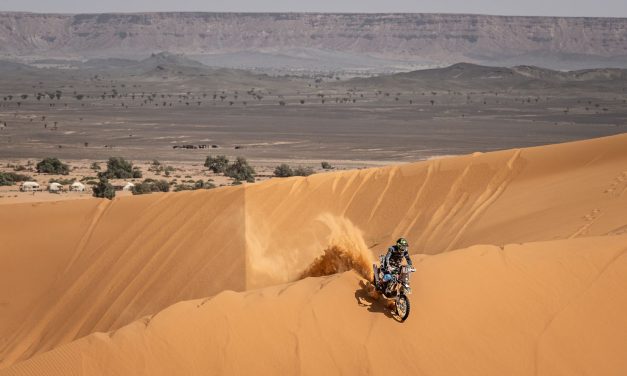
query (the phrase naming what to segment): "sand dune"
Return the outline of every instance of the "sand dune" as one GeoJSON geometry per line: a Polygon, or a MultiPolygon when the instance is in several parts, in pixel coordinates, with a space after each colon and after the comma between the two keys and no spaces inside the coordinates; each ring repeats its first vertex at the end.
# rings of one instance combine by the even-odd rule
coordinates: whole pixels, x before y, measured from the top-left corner
{"type": "Polygon", "coordinates": [[[138,374],[155,375],[190,374],[359,374],[492,375],[625,374],[627,363],[623,351],[627,346],[627,322],[622,318],[627,306],[627,236],[576,239],[505,246],[476,246],[449,253],[421,258],[415,273],[412,317],[402,325],[389,316],[381,303],[373,300],[362,287],[363,281],[353,272],[302,280],[294,283],[240,293],[224,292],[211,298],[182,302],[111,333],[96,333],[10,368],[6,375],[138,374]]]}
{"type": "Polygon", "coordinates": [[[383,368],[429,374],[571,374],[576,373],[625,374],[627,367],[619,351],[626,348],[627,331],[620,317],[627,313],[625,259],[627,224],[627,134],[606,138],[551,146],[472,155],[383,168],[314,175],[307,178],[278,179],[250,186],[116,199],[112,202],[93,200],[7,205],[0,211],[3,246],[0,250],[0,363],[6,373],[61,374],[86,373],[134,374],[245,373],[383,373],[383,368]],[[328,247],[337,246],[365,265],[401,234],[408,238],[415,253],[425,254],[413,281],[417,289],[411,299],[417,308],[402,326],[386,315],[378,302],[367,308],[355,302],[357,297],[372,304],[361,291],[359,277],[352,272],[294,282],[328,247]],[[398,364],[380,364],[380,356],[400,351],[398,364]],[[202,304],[191,300],[214,295],[225,290],[242,291],[221,293],[202,304]],[[507,243],[544,242],[498,248],[507,243]],[[391,345],[398,341],[406,345],[400,350],[391,345]]]}

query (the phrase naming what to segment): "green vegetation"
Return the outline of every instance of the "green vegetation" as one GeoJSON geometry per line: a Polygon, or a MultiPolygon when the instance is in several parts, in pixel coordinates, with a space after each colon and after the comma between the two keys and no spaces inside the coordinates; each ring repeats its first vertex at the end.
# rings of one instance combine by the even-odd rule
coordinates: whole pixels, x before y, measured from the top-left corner
{"type": "Polygon", "coordinates": [[[215,184],[213,182],[209,181],[197,180],[194,184],[194,189],[211,189],[216,188],[215,184]]]}
{"type": "Polygon", "coordinates": [[[280,164],[282,165],[277,166],[274,171],[274,175],[277,177],[289,177],[294,176],[294,173],[292,169],[289,165],[285,164],[280,164]]]}
{"type": "Polygon", "coordinates": [[[308,167],[299,166],[294,169],[294,175],[297,176],[308,176],[314,174],[314,172],[313,168],[309,167],[308,167]]]}
{"type": "Polygon", "coordinates": [[[333,169],[333,166],[329,163],[325,161],[321,162],[321,167],[326,170],[333,169]]]}
{"type": "Polygon", "coordinates": [[[215,157],[207,156],[204,166],[210,168],[208,169],[215,173],[221,173],[237,181],[241,181],[254,182],[256,173],[253,167],[250,166],[245,158],[241,157],[237,157],[235,161],[231,164],[229,164],[229,159],[223,155],[219,155],[215,157]]]}
{"type": "Polygon", "coordinates": [[[188,184],[177,184],[174,189],[175,192],[185,191],[194,190],[194,187],[188,184]]]}
{"type": "Polygon", "coordinates": [[[187,184],[181,183],[182,184],[177,184],[174,190],[176,192],[189,190],[208,189],[212,189],[216,187],[211,181],[207,181],[199,180],[195,181],[191,180],[193,184],[187,184]]]}
{"type": "Polygon", "coordinates": [[[146,194],[156,192],[169,192],[170,188],[170,184],[165,180],[160,180],[146,179],[141,183],[135,185],[132,190],[133,195],[146,194]]]}
{"type": "Polygon", "coordinates": [[[212,172],[217,173],[225,173],[226,170],[229,164],[229,161],[227,157],[223,155],[219,155],[215,157],[207,156],[204,166],[209,168],[212,172]]]}
{"type": "Polygon", "coordinates": [[[148,169],[150,171],[156,174],[156,175],[160,175],[162,172],[167,177],[171,175],[169,174],[177,169],[171,166],[166,166],[157,160],[153,160],[150,165],[148,169]]]}
{"type": "Polygon", "coordinates": [[[113,199],[115,196],[115,190],[112,184],[109,183],[108,179],[104,176],[100,176],[97,184],[93,186],[93,196],[101,198],[113,199]]]}
{"type": "Polygon", "coordinates": [[[314,173],[313,168],[307,167],[299,166],[293,169],[289,165],[285,164],[281,164],[275,168],[274,173],[275,177],[280,177],[303,176],[308,176],[314,173]]]}
{"type": "Polygon", "coordinates": [[[120,157],[110,157],[107,163],[107,170],[103,172],[99,173],[99,177],[102,176],[108,179],[118,179],[141,178],[142,176],[142,171],[137,167],[133,167],[132,162],[126,160],[120,157]]]}
{"type": "Polygon", "coordinates": [[[245,158],[241,157],[237,157],[236,161],[232,164],[227,167],[225,172],[225,176],[231,177],[237,181],[246,181],[251,183],[255,181],[255,170],[250,166],[245,158]]]}
{"type": "Polygon", "coordinates": [[[33,180],[30,176],[19,174],[11,172],[0,172],[0,186],[9,186],[13,185],[18,182],[27,181],[33,180]]]}
{"type": "Polygon", "coordinates": [[[68,175],[70,170],[69,166],[63,163],[57,158],[49,157],[44,159],[36,165],[37,172],[42,173],[51,174],[68,175]]]}

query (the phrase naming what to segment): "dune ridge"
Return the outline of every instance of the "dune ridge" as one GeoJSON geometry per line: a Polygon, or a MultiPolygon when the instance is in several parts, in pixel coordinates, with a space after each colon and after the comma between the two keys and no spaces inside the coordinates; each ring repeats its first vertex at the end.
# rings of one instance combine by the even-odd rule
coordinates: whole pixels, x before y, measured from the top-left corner
{"type": "MultiPolygon", "coordinates": [[[[324,292],[327,281],[343,281],[355,287],[359,278],[353,273],[297,281],[301,276],[326,274],[368,264],[401,234],[409,239],[414,253],[434,255],[423,260],[442,260],[457,272],[453,281],[468,279],[463,268],[452,266],[462,259],[472,266],[481,262],[478,253],[450,251],[478,244],[495,244],[476,249],[518,249],[505,244],[558,240],[545,246],[520,246],[539,249],[535,268],[544,268],[542,261],[570,262],[567,249],[554,253],[550,249],[590,244],[602,255],[624,243],[627,227],[627,134],[612,137],[550,146],[471,155],[382,168],[321,174],[303,178],[276,179],[250,186],[117,199],[113,201],[85,200],[69,202],[5,205],[0,215],[4,245],[0,251],[0,304],[0,324],[0,368],[19,373],[35,363],[65,372],[90,373],[75,362],[87,362],[96,371],[118,358],[121,369],[134,366],[111,349],[103,349],[103,363],[86,361],[83,352],[95,360],[101,332],[129,332],[129,344],[150,341],[134,329],[145,326],[146,317],[194,303],[177,303],[233,290],[216,296],[246,297],[248,293],[265,294],[287,286],[312,287],[324,292]],[[58,358],[77,368],[61,366],[58,358]],[[474,254],[456,260],[457,254],[474,254]],[[34,356],[33,362],[20,363],[34,356]]],[[[626,311],[618,293],[627,273],[614,273],[607,292],[588,300],[601,299],[613,318],[626,311]],[[615,296],[614,305],[602,299],[607,295],[615,296]]],[[[245,369],[226,364],[239,350],[228,346],[221,366],[208,364],[196,369],[241,374],[245,369]]],[[[603,316],[583,302],[578,313],[590,322],[603,316]]],[[[167,350],[179,352],[178,334],[165,331],[162,340],[171,342],[167,350]]],[[[354,297],[343,302],[350,289],[338,289],[334,302],[356,306],[354,297]]],[[[411,345],[405,357],[409,360],[425,342],[402,337],[411,345]]],[[[589,326],[605,333],[622,327],[603,322],[589,326]]],[[[301,334],[275,349],[279,352],[292,351],[301,334]]],[[[557,351],[550,343],[561,343],[563,337],[548,337],[545,355],[557,351]]],[[[575,352],[586,348],[586,342],[569,340],[567,348],[575,352]]],[[[565,364],[547,362],[547,368],[563,374],[565,364]]],[[[417,284],[433,287],[433,282],[416,272],[417,284]]],[[[612,253],[616,259],[608,270],[623,266],[624,256],[612,253]]],[[[577,266],[571,272],[587,279],[587,267],[577,266]]],[[[598,366],[594,357],[579,359],[593,370],[598,366]]],[[[301,374],[286,363],[275,370],[301,374]]],[[[293,306],[301,310],[306,300],[294,297],[293,306]]],[[[455,342],[455,334],[442,326],[446,339],[455,342]]],[[[362,369],[376,372],[376,365],[370,360],[362,369]]],[[[458,294],[443,290],[441,295],[463,300],[458,294]]],[[[455,367],[473,363],[471,359],[460,358],[455,367]]],[[[535,329],[524,334],[521,344],[536,334],[535,329]]],[[[582,250],[586,258],[605,257],[582,250]]],[[[365,324],[355,329],[367,330],[370,318],[363,318],[365,324]]],[[[612,370],[626,370],[617,359],[612,370]]],[[[417,292],[413,300],[429,305],[417,292]]],[[[335,359],[337,347],[324,356],[335,359]]],[[[289,314],[279,309],[278,322],[289,314]]],[[[520,298],[500,292],[508,301],[520,298]]],[[[412,313],[412,322],[426,319],[412,313]]],[[[558,351],[548,358],[567,357],[558,351]]],[[[534,299],[524,298],[533,311],[534,299]]],[[[594,339],[605,348],[605,337],[594,339]]],[[[137,349],[132,356],[149,356],[137,349]]],[[[557,274],[555,281],[563,284],[564,277],[557,274]]],[[[467,285],[474,286],[478,280],[470,278],[467,285]]],[[[526,371],[529,364],[517,358],[526,371]]],[[[392,321],[383,314],[377,320],[392,321]]],[[[429,366],[414,361],[416,368],[429,366]]],[[[233,323],[229,329],[244,330],[233,323]]],[[[354,320],[350,313],[341,320],[354,320]]],[[[317,355],[328,351],[312,349],[317,355]]],[[[441,339],[440,346],[452,344],[441,339]]],[[[157,357],[145,361],[159,363],[157,357]]],[[[560,290],[552,298],[561,298],[560,290]]]]}

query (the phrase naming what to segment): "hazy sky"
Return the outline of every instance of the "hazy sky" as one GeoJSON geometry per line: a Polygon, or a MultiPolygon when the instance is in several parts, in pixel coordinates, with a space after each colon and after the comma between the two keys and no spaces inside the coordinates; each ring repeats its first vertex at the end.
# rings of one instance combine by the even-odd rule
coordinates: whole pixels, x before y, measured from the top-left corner
{"type": "Polygon", "coordinates": [[[386,12],[463,13],[513,15],[576,16],[627,17],[627,0],[598,0],[594,1],[544,0],[403,0],[309,0],[305,1],[285,0],[115,0],[0,0],[0,11],[18,11],[70,13],[127,12],[174,11],[291,12],[386,12]]]}

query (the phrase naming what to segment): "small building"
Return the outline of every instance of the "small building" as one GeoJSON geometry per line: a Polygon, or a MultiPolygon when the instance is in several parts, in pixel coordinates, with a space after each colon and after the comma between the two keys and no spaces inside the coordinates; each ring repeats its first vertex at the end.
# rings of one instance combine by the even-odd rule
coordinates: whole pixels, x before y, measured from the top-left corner
{"type": "Polygon", "coordinates": [[[63,191],[63,187],[60,183],[52,182],[54,183],[50,183],[48,187],[48,191],[51,193],[59,193],[63,191]]]}
{"type": "Polygon", "coordinates": [[[85,185],[79,182],[75,182],[71,184],[70,189],[71,191],[78,192],[84,192],[85,190],[85,185]]]}
{"type": "Polygon", "coordinates": [[[20,191],[24,192],[28,192],[41,191],[40,185],[36,182],[28,181],[27,182],[23,182],[20,187],[20,191]]]}
{"type": "Polygon", "coordinates": [[[133,183],[129,182],[127,182],[122,189],[124,191],[131,191],[134,187],[135,185],[133,183]]]}

